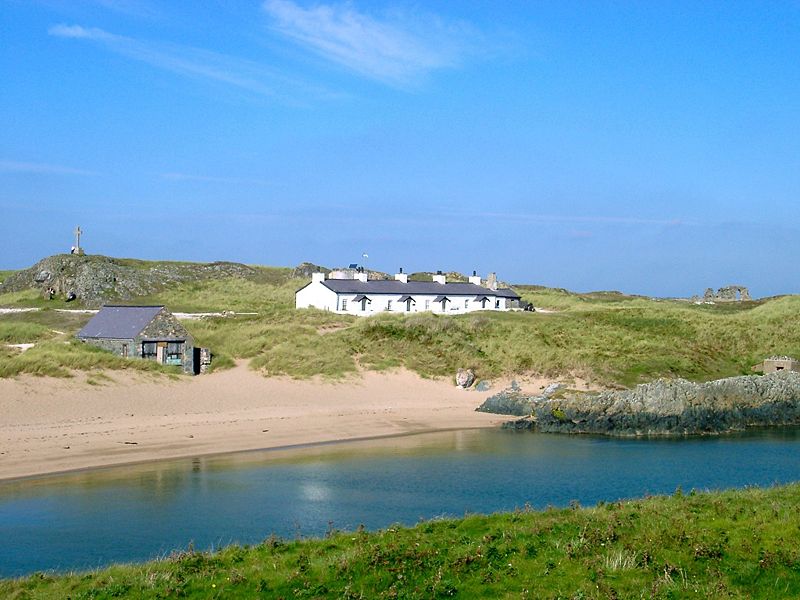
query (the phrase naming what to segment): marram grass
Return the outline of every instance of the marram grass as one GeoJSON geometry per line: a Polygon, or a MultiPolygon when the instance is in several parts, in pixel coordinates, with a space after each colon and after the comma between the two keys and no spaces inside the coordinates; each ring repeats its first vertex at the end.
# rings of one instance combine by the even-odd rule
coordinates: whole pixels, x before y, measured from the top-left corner
{"type": "MultiPolygon", "coordinates": [[[[458,316],[382,314],[367,319],[310,309],[294,310],[294,292],[307,281],[290,278],[287,269],[260,268],[257,279],[225,278],[177,284],[147,298],[136,298],[136,303],[165,303],[172,311],[257,313],[184,322],[199,345],[213,349],[217,369],[231,366],[236,359],[248,360],[251,366],[269,376],[343,378],[364,368],[378,370],[405,367],[427,377],[451,377],[458,368],[472,367],[479,378],[533,374],[562,379],[581,376],[601,385],[627,387],[663,376],[702,381],[749,373],[752,366],[772,354],[800,355],[800,296],[789,296],[753,302],[706,305],[630,296],[611,292],[578,294],[556,289],[518,285],[523,298],[554,313],[476,313],[458,316]]],[[[46,310],[13,316],[18,322],[37,323],[74,335],[82,323],[72,317],[72,323],[54,324],[43,321],[67,320],[63,313],[46,310]]],[[[38,341],[44,335],[40,329],[2,329],[9,315],[0,316],[0,335],[17,343],[38,341]]],[[[0,296],[0,305],[25,305],[24,299],[15,295],[0,296]]],[[[64,355],[64,369],[85,367],[64,355]]],[[[49,353],[50,372],[58,361],[57,353],[49,353]]],[[[0,376],[15,375],[13,367],[0,368],[0,376]]]]}
{"type": "Polygon", "coordinates": [[[323,539],[289,541],[271,538],[253,547],[232,546],[214,553],[187,550],[158,561],[66,575],[37,574],[21,579],[0,581],[0,596],[11,599],[58,598],[348,598],[352,599],[509,598],[577,599],[626,598],[767,598],[800,598],[800,512],[800,484],[781,487],[695,494],[677,492],[672,496],[602,504],[592,508],[547,509],[424,522],[412,528],[392,527],[374,532],[333,532],[323,539]]]}

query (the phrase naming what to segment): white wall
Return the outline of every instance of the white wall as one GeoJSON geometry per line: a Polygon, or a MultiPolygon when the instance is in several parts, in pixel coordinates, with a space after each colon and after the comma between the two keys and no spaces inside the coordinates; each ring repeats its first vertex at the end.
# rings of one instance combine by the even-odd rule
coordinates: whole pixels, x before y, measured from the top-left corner
{"type": "Polygon", "coordinates": [[[332,311],[337,311],[337,294],[328,288],[319,281],[314,281],[296,293],[296,308],[304,308],[315,307],[323,310],[332,311]]]}
{"type": "MultiPolygon", "coordinates": [[[[404,294],[400,295],[380,294],[366,294],[372,302],[367,302],[365,310],[361,310],[362,302],[353,302],[353,298],[360,294],[348,293],[339,295],[337,312],[359,316],[367,316],[387,311],[387,302],[391,299],[391,313],[407,314],[421,312],[432,312],[436,314],[460,314],[474,312],[482,310],[480,302],[475,301],[476,295],[461,296],[447,295],[451,302],[446,302],[446,309],[444,313],[441,309],[441,303],[433,301],[439,294],[434,295],[404,294]],[[406,312],[406,303],[398,301],[405,295],[412,295],[416,303],[412,302],[410,311],[406,312]],[[342,300],[346,300],[346,310],[341,309],[342,300]],[[468,300],[468,304],[465,308],[465,300],[468,300]],[[429,308],[425,309],[427,300],[429,308]]],[[[486,310],[495,310],[495,297],[487,295],[486,310]]],[[[501,310],[506,310],[505,303],[501,300],[501,310]]]]}
{"type": "Polygon", "coordinates": [[[397,295],[387,294],[366,294],[372,301],[366,303],[366,310],[361,311],[361,302],[354,302],[353,298],[361,294],[351,293],[337,294],[318,281],[314,281],[296,293],[296,308],[304,308],[313,307],[342,314],[349,314],[359,316],[367,316],[387,311],[387,301],[391,300],[391,313],[407,314],[421,312],[432,312],[436,314],[459,314],[470,313],[482,310],[493,310],[508,311],[506,298],[500,298],[500,309],[495,308],[496,297],[486,293],[488,299],[485,309],[481,308],[481,303],[475,300],[476,295],[460,296],[444,294],[451,300],[446,305],[446,311],[442,312],[440,302],[434,302],[435,297],[443,294],[427,295],[401,294],[397,295]],[[411,304],[411,310],[406,313],[406,303],[398,301],[404,295],[412,295],[416,302],[411,304]],[[347,308],[342,308],[343,300],[347,308]],[[426,301],[430,306],[426,310],[426,301]],[[469,301],[465,308],[465,300],[469,301]]]}

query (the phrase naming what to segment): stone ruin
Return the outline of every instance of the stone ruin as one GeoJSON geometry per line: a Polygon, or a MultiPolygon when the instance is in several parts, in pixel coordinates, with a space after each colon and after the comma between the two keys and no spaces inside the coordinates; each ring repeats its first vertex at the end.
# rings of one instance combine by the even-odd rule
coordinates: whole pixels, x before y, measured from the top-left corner
{"type": "Polygon", "coordinates": [[[697,302],[727,302],[750,301],[751,297],[748,288],[744,286],[734,285],[730,285],[725,287],[720,288],[715,292],[713,288],[707,288],[702,298],[694,297],[693,300],[697,302]]]}

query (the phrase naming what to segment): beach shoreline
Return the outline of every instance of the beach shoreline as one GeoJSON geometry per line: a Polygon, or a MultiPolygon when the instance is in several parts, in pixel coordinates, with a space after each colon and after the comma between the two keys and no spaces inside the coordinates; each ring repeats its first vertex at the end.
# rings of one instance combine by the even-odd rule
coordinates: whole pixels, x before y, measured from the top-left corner
{"type": "MultiPolygon", "coordinates": [[[[280,377],[265,377],[240,362],[235,368],[198,377],[174,379],[137,372],[78,373],[70,379],[25,376],[0,381],[0,483],[83,470],[263,450],[286,449],[451,430],[499,427],[509,417],[474,412],[489,393],[459,389],[448,380],[424,379],[409,371],[365,372],[342,381],[296,380],[280,377]]],[[[526,382],[533,387],[545,386],[545,381],[533,380],[526,382]]]]}

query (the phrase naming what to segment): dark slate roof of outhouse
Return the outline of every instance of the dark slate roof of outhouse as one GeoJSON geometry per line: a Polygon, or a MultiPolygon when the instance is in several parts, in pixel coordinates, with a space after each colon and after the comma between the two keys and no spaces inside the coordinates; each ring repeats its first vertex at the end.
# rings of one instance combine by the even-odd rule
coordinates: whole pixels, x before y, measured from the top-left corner
{"type": "Polygon", "coordinates": [[[108,305],[102,307],[75,337],[82,338],[133,339],[152,321],[164,307],[160,306],[122,306],[108,305]]]}
{"type": "Polygon", "coordinates": [[[515,299],[519,299],[521,298],[513,289],[507,288],[502,288],[493,292],[496,296],[515,299]]]}

